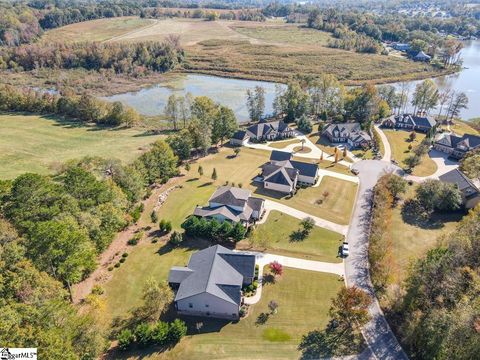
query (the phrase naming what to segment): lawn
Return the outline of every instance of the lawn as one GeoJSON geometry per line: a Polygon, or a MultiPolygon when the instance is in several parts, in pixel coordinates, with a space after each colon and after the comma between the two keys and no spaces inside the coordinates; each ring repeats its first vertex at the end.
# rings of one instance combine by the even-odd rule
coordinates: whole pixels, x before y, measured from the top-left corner
{"type": "Polygon", "coordinates": [[[349,181],[343,180],[329,176],[324,176],[319,187],[308,187],[304,189],[299,189],[292,198],[280,197],[278,193],[273,191],[269,191],[262,188],[257,189],[255,193],[260,196],[274,200],[312,215],[343,225],[348,225],[351,215],[353,204],[355,200],[357,188],[357,184],[349,181]],[[327,191],[328,195],[325,201],[323,194],[327,191]],[[318,200],[324,200],[321,204],[317,203],[318,200]]]}
{"type": "Polygon", "coordinates": [[[291,140],[279,141],[275,141],[268,144],[271,147],[278,149],[283,149],[288,146],[292,144],[299,144],[301,143],[299,139],[289,139],[291,140]]]}
{"type": "MultiPolygon", "coordinates": [[[[333,144],[328,141],[328,139],[323,136],[322,137],[320,132],[315,132],[309,135],[308,134],[308,138],[321,150],[327,155],[332,155],[336,152],[335,151],[336,146],[332,145],[333,144]]],[[[344,157],[342,151],[340,151],[339,154],[339,160],[344,160],[350,162],[352,161],[348,157],[344,157]]]]}
{"type": "MultiPolygon", "coordinates": [[[[392,152],[392,156],[401,166],[405,166],[404,159],[413,154],[413,153],[407,149],[410,144],[414,147],[418,145],[425,137],[426,134],[418,133],[414,141],[410,143],[409,137],[410,131],[383,129],[384,132],[390,144],[392,152]]],[[[418,176],[428,176],[434,174],[437,169],[437,167],[435,163],[427,154],[423,156],[419,165],[415,167],[412,174],[418,176]]]]}
{"type": "Polygon", "coordinates": [[[128,33],[134,30],[144,28],[154,23],[154,21],[149,19],[142,19],[138,17],[118,17],[120,18],[101,19],[77,23],[54,29],[46,32],[42,38],[43,41],[64,42],[100,41],[104,41],[120,35],[128,33]]]}
{"type": "Polygon", "coordinates": [[[217,359],[288,359],[299,358],[300,354],[296,349],[303,335],[315,329],[323,328],[328,323],[328,310],[331,305],[331,300],[343,285],[338,276],[295,269],[285,268],[283,276],[274,284],[269,284],[264,287],[261,300],[251,308],[248,316],[236,323],[229,323],[225,321],[201,318],[185,318],[190,326],[189,335],[180,342],[175,348],[164,353],[142,353],[126,354],[126,356],[139,357],[147,359],[187,359],[192,360],[217,359]],[[262,325],[255,324],[260,313],[268,312],[268,302],[273,299],[279,304],[277,314],[270,316],[266,323],[262,325]],[[199,332],[195,328],[195,324],[200,321],[203,325],[199,332]]]}
{"type": "Polygon", "coordinates": [[[331,262],[339,262],[337,255],[339,247],[344,238],[342,235],[320,227],[314,227],[307,238],[301,241],[291,241],[290,236],[294,230],[300,229],[300,220],[283,213],[276,211],[271,211],[266,222],[257,226],[249,238],[241,243],[260,250],[283,255],[308,259],[313,260],[331,262]]]}
{"type": "MultiPolygon", "coordinates": [[[[468,124],[468,122],[463,121],[455,120],[453,125],[450,126],[450,129],[455,133],[461,136],[465,134],[467,134],[480,135],[480,132],[478,131],[468,124]]],[[[443,126],[444,129],[446,129],[446,126],[443,126]]]]}
{"type": "Polygon", "coordinates": [[[161,137],[161,135],[144,135],[143,129],[111,129],[92,126],[85,126],[79,123],[71,122],[66,122],[56,117],[49,117],[30,115],[6,114],[0,114],[0,132],[2,139],[0,143],[0,167],[1,171],[0,178],[5,179],[13,178],[25,172],[33,172],[43,174],[51,173],[51,168],[70,159],[79,158],[85,156],[98,156],[115,158],[128,162],[139,156],[148,145],[161,137]]]}
{"type": "MultiPolygon", "coordinates": [[[[394,272],[394,278],[397,283],[401,282],[407,274],[408,266],[411,261],[424,255],[431,248],[436,245],[438,238],[443,234],[453,231],[463,215],[457,213],[449,214],[442,214],[434,215],[430,221],[419,225],[411,224],[404,221],[401,214],[401,206],[399,205],[394,209],[391,227],[391,234],[393,242],[393,257],[395,265],[394,272]]],[[[409,188],[405,198],[412,198],[414,194],[415,185],[409,188]]]]}

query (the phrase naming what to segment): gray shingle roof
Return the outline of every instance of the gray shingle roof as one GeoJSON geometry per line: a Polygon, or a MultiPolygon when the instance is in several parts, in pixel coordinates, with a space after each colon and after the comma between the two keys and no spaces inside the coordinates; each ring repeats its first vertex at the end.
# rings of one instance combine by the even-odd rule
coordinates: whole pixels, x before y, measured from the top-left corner
{"type": "Polygon", "coordinates": [[[238,130],[233,134],[232,138],[238,140],[242,140],[242,141],[248,138],[246,131],[242,130],[238,130]]]}
{"type": "Polygon", "coordinates": [[[455,169],[440,176],[439,175],[439,179],[443,182],[455,184],[458,186],[459,190],[463,192],[466,197],[477,195],[480,191],[467,176],[458,169],[455,169]]]}
{"type": "Polygon", "coordinates": [[[292,157],[292,153],[283,151],[273,150],[270,157],[270,161],[281,161],[290,160],[292,157]]]}
{"type": "Polygon", "coordinates": [[[291,160],[290,162],[293,166],[294,168],[298,170],[300,175],[308,176],[310,177],[314,177],[317,175],[318,169],[318,165],[316,164],[309,163],[291,160]]]}
{"type": "MultiPolygon", "coordinates": [[[[176,301],[190,297],[202,293],[208,293],[229,302],[239,305],[241,300],[240,295],[240,291],[245,277],[253,278],[255,269],[255,256],[241,253],[236,253],[220,245],[216,245],[197,252],[192,255],[187,266],[193,273],[181,281],[175,299],[176,301]]],[[[172,268],[171,273],[177,271],[177,268],[172,268]]]]}
{"type": "Polygon", "coordinates": [[[243,206],[251,195],[251,191],[239,188],[228,186],[220,186],[214,193],[210,198],[208,202],[213,202],[231,206],[243,206]]]}

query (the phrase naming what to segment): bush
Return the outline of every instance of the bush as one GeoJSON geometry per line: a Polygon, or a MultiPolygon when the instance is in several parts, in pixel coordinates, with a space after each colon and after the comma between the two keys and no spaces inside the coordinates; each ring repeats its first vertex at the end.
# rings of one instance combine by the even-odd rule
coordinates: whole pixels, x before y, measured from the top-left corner
{"type": "Polygon", "coordinates": [[[122,254],[123,259],[124,258],[128,257],[129,254],[125,252],[122,254]]]}
{"type": "Polygon", "coordinates": [[[174,231],[171,235],[169,241],[173,246],[178,246],[183,240],[183,235],[180,233],[176,231],[174,231]]]}
{"type": "Polygon", "coordinates": [[[122,258],[118,261],[121,263],[124,263],[126,260],[126,258],[122,258]]]}
{"type": "Polygon", "coordinates": [[[131,215],[133,223],[137,223],[139,220],[143,211],[144,207],[143,203],[138,206],[135,207],[132,212],[131,215]]]}
{"type": "Polygon", "coordinates": [[[121,264],[120,263],[116,263],[114,266],[115,268],[119,268],[121,264]]]}
{"type": "Polygon", "coordinates": [[[99,285],[94,285],[96,286],[93,286],[91,293],[97,295],[102,295],[104,292],[103,288],[99,285]]]}
{"type": "Polygon", "coordinates": [[[156,212],[154,211],[152,211],[150,215],[151,219],[152,224],[153,223],[157,223],[158,221],[158,216],[156,212]]]}
{"type": "Polygon", "coordinates": [[[127,244],[132,246],[137,245],[139,241],[143,238],[144,233],[145,232],[141,231],[137,233],[132,237],[132,238],[128,240],[127,244]]]}
{"type": "Polygon", "coordinates": [[[180,320],[181,319],[176,319],[171,323],[170,324],[168,334],[168,339],[170,343],[174,344],[178,343],[181,339],[183,337],[187,334],[187,327],[184,321],[180,320]]]}
{"type": "Polygon", "coordinates": [[[108,266],[108,271],[113,271],[114,268],[111,266],[109,268],[108,266]]]}
{"type": "Polygon", "coordinates": [[[130,329],[125,329],[121,331],[117,337],[118,343],[119,348],[122,350],[126,350],[134,343],[135,339],[135,337],[133,333],[130,329]]]}
{"type": "Polygon", "coordinates": [[[204,218],[199,219],[195,216],[191,216],[185,220],[185,222],[181,225],[187,235],[195,237],[201,237],[219,242],[231,239],[235,241],[240,241],[246,236],[246,228],[240,223],[238,223],[233,226],[227,221],[220,223],[216,220],[207,220],[204,218]]]}
{"type": "Polygon", "coordinates": [[[167,221],[165,225],[164,231],[166,232],[164,233],[168,233],[167,234],[171,232],[172,228],[172,226],[171,221],[167,221]]]}
{"type": "Polygon", "coordinates": [[[138,325],[137,326],[134,332],[137,343],[141,346],[148,346],[152,339],[152,330],[151,326],[147,323],[142,323],[138,325]]]}
{"type": "Polygon", "coordinates": [[[151,339],[153,343],[160,346],[164,346],[168,344],[169,328],[169,324],[165,322],[160,321],[152,327],[151,335],[151,339]]]}

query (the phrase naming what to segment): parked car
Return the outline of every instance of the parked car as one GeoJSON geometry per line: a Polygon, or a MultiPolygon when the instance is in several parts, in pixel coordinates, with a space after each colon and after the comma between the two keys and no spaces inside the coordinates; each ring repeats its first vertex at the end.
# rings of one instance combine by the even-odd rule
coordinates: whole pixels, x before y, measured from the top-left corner
{"type": "Polygon", "coordinates": [[[342,256],[345,257],[349,256],[349,246],[348,242],[343,242],[342,246],[341,251],[342,256]]]}
{"type": "Polygon", "coordinates": [[[354,175],[358,175],[359,174],[359,170],[354,168],[352,168],[351,171],[354,175]]]}

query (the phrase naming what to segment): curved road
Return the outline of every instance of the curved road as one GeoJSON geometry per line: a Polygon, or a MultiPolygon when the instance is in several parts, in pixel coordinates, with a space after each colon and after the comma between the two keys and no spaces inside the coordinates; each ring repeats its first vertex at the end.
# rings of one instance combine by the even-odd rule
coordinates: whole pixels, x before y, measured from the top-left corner
{"type": "Polygon", "coordinates": [[[375,185],[379,176],[386,172],[395,172],[401,174],[401,169],[385,161],[373,160],[366,160],[355,163],[352,167],[359,171],[360,184],[347,238],[350,246],[350,254],[345,261],[345,279],[347,286],[356,286],[371,294],[374,299],[369,311],[373,319],[366,325],[362,331],[369,348],[358,356],[362,359],[382,359],[409,360],[404,352],[390,328],[386,320],[376,297],[370,280],[368,260],[368,227],[370,220],[370,201],[371,191],[375,185]]]}

